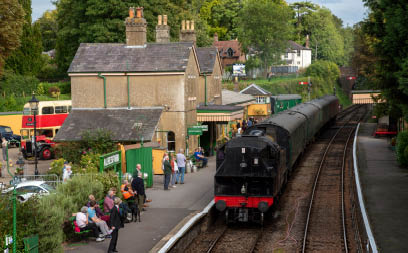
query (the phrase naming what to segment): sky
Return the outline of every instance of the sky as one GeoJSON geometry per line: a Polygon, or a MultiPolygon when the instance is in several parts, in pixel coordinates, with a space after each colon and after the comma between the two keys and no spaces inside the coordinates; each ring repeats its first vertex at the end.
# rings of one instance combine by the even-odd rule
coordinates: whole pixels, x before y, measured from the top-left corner
{"type": "MultiPolygon", "coordinates": [[[[363,19],[365,15],[366,9],[363,4],[361,0],[312,0],[310,2],[324,6],[331,10],[333,14],[342,19],[344,26],[352,26],[363,19]]],[[[47,10],[51,10],[56,8],[51,2],[51,0],[32,0],[32,10],[33,8],[32,17],[33,21],[37,20],[47,10]]],[[[289,3],[299,2],[303,0],[285,0],[289,3]]]]}

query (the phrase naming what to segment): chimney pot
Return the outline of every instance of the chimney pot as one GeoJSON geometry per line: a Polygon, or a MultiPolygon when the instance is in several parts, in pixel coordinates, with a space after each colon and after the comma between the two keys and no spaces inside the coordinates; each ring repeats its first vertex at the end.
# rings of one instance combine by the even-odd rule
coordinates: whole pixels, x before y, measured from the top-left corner
{"type": "Polygon", "coordinates": [[[159,26],[162,25],[162,15],[158,15],[158,24],[159,26]]]}
{"type": "Polygon", "coordinates": [[[185,30],[186,28],[186,21],[184,20],[182,20],[182,30],[185,30]]]}
{"type": "Polygon", "coordinates": [[[190,30],[190,20],[187,20],[186,23],[186,30],[190,30]]]}
{"type": "Polygon", "coordinates": [[[143,7],[137,7],[136,10],[136,17],[138,18],[142,18],[143,16],[143,7]]]}
{"type": "Polygon", "coordinates": [[[135,13],[134,7],[130,7],[129,10],[129,18],[134,18],[134,11],[135,13]]]}
{"type": "Polygon", "coordinates": [[[167,15],[163,15],[163,25],[167,26],[167,15]]]}
{"type": "Polygon", "coordinates": [[[191,30],[194,30],[194,24],[195,24],[194,20],[191,20],[190,27],[191,30]]]}

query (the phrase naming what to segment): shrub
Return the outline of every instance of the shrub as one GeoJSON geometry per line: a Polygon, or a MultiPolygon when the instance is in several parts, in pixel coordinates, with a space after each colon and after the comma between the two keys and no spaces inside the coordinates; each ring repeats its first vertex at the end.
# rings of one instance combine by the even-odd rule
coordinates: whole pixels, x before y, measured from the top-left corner
{"type": "Polygon", "coordinates": [[[397,159],[400,165],[405,166],[405,167],[408,166],[408,131],[403,131],[398,134],[397,139],[396,147],[397,159]]]}
{"type": "Polygon", "coordinates": [[[49,88],[48,91],[48,92],[51,97],[55,97],[55,98],[59,96],[60,92],[60,89],[58,87],[54,86],[53,86],[49,88]]]}
{"type": "Polygon", "coordinates": [[[65,160],[62,158],[54,160],[51,164],[50,170],[46,173],[49,174],[56,174],[61,180],[62,176],[62,168],[63,170],[65,160]]]}

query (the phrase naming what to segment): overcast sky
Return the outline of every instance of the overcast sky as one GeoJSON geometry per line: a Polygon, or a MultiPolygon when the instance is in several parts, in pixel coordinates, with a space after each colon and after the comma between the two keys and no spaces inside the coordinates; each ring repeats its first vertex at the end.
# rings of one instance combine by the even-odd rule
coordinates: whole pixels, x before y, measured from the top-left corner
{"type": "MultiPolygon", "coordinates": [[[[337,16],[343,20],[344,27],[347,25],[351,26],[360,21],[363,20],[366,10],[361,0],[314,0],[309,2],[315,3],[328,8],[337,16]]],[[[51,10],[56,8],[51,2],[51,0],[32,0],[32,10],[33,8],[32,17],[33,21],[39,18],[47,10],[51,10]]],[[[285,0],[289,3],[299,2],[303,0],[285,0]]]]}

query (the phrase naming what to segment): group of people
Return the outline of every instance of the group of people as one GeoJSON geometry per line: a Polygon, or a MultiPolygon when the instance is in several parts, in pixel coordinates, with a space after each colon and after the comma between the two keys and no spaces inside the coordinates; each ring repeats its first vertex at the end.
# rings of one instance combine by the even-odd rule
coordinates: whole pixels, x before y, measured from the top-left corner
{"type": "Polygon", "coordinates": [[[180,148],[179,153],[178,153],[174,156],[170,157],[169,154],[165,153],[163,157],[162,169],[164,173],[164,190],[170,190],[169,186],[173,188],[175,188],[177,183],[184,184],[184,179],[186,163],[186,158],[184,154],[184,150],[180,148]]]}
{"type": "Polygon", "coordinates": [[[108,250],[108,252],[117,252],[116,246],[117,242],[119,229],[123,227],[125,222],[128,218],[128,214],[132,213],[132,220],[136,221],[137,220],[134,216],[139,215],[139,222],[140,220],[140,211],[145,210],[144,207],[149,206],[144,202],[151,202],[146,197],[145,189],[141,171],[141,164],[137,165],[131,184],[126,178],[121,187],[121,192],[124,202],[120,198],[116,196],[116,188],[111,188],[108,192],[103,203],[103,210],[96,201],[94,195],[90,194],[87,204],[81,208],[81,211],[75,214],[77,225],[80,231],[91,230],[97,242],[103,241],[107,238],[111,238],[108,250]]]}
{"type": "Polygon", "coordinates": [[[257,121],[253,118],[249,118],[247,122],[246,120],[241,121],[243,122],[241,123],[238,121],[236,125],[237,132],[236,133],[238,134],[242,134],[247,128],[252,126],[253,125],[257,124],[257,121]]]}

